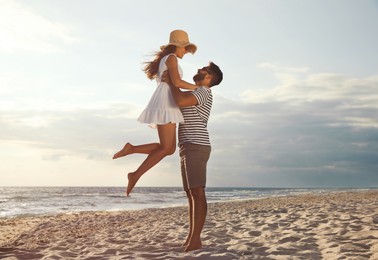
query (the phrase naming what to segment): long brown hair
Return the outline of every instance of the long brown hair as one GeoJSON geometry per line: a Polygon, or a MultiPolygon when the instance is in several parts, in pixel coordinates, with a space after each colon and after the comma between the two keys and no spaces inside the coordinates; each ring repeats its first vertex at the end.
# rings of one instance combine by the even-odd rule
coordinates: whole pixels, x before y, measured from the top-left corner
{"type": "Polygon", "coordinates": [[[146,65],[145,66],[143,69],[149,79],[152,80],[156,78],[157,76],[158,71],[160,62],[163,57],[176,51],[176,46],[172,45],[168,45],[161,51],[155,53],[155,59],[149,62],[145,62],[146,65]]]}

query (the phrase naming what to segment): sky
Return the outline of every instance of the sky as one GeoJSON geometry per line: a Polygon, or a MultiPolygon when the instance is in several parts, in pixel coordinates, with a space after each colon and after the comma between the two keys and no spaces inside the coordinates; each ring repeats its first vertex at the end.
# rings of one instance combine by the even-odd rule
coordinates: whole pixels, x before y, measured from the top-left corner
{"type": "MultiPolygon", "coordinates": [[[[188,54],[179,62],[184,72],[183,79],[190,82],[197,69],[212,61],[219,65],[224,74],[224,81],[213,89],[214,101],[208,127],[211,136],[212,152],[208,166],[207,185],[213,187],[378,187],[378,1],[329,0],[216,0],[212,1],[150,0],[66,0],[0,0],[0,186],[127,186],[127,172],[135,171],[146,155],[132,155],[112,161],[112,156],[127,142],[138,144],[158,142],[157,132],[136,120],[148,102],[156,86],[142,71],[143,63],[152,59],[155,51],[168,42],[170,31],[177,29],[187,30],[190,40],[199,47],[194,55],[188,54]]],[[[137,186],[181,186],[178,151],[164,159],[141,178],[137,186]]]]}

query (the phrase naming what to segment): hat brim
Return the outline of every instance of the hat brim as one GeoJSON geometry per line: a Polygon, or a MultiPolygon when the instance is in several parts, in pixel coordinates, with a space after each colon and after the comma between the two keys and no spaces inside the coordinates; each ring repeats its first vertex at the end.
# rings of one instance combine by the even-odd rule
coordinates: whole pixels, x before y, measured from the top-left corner
{"type": "Polygon", "coordinates": [[[192,43],[188,43],[183,45],[171,43],[170,44],[164,45],[159,48],[163,51],[166,47],[173,45],[174,46],[181,47],[185,47],[187,51],[193,54],[196,52],[197,48],[197,46],[196,45],[192,43]]]}

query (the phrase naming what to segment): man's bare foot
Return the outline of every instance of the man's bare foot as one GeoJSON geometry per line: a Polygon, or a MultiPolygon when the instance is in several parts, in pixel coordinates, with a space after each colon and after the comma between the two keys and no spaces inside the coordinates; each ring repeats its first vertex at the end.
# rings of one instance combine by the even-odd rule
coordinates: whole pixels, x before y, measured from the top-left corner
{"type": "Polygon", "coordinates": [[[127,155],[131,153],[131,150],[133,146],[129,143],[127,143],[120,151],[115,154],[114,153],[113,159],[116,159],[127,155]]]}
{"type": "Polygon", "coordinates": [[[186,240],[182,245],[183,246],[185,246],[186,247],[189,243],[191,235],[189,235],[186,240]]]}
{"type": "Polygon", "coordinates": [[[192,239],[187,246],[184,251],[187,252],[199,249],[203,246],[202,245],[201,240],[194,240],[192,239]]]}
{"type": "Polygon", "coordinates": [[[136,176],[136,174],[134,173],[128,173],[128,183],[126,191],[126,195],[129,196],[130,193],[136,184],[140,177],[136,176]]]}

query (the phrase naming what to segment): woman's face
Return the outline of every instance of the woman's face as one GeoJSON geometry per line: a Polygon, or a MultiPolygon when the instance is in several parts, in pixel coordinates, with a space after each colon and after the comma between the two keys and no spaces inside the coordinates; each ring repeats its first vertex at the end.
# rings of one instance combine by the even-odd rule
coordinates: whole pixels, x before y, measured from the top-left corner
{"type": "Polygon", "coordinates": [[[178,58],[182,59],[187,52],[185,47],[178,47],[177,45],[175,53],[178,58]]]}

